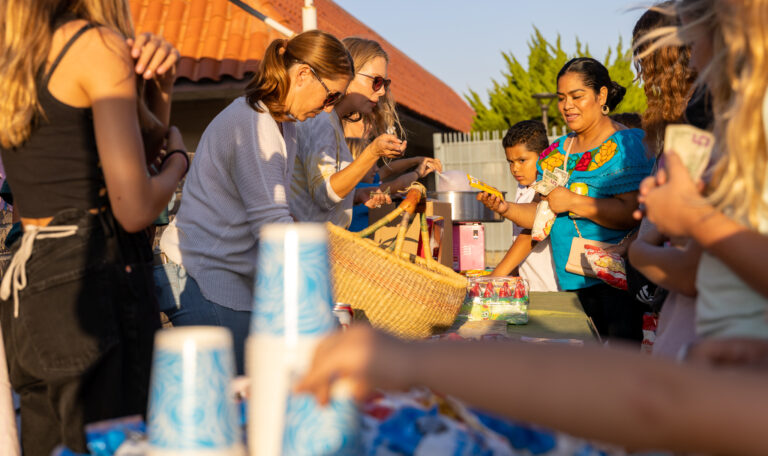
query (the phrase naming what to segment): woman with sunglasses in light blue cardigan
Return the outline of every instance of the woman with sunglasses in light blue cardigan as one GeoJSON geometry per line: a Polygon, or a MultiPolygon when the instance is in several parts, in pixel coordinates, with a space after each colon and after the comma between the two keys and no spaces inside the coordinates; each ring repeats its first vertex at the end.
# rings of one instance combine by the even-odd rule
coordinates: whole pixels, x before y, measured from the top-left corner
{"type": "Polygon", "coordinates": [[[289,203],[292,215],[299,221],[314,222],[328,222],[346,228],[351,224],[353,204],[367,201],[369,197],[363,190],[354,191],[357,185],[380,158],[396,158],[402,155],[406,147],[406,141],[400,140],[394,132],[402,131],[392,98],[388,89],[390,81],[387,77],[388,55],[376,41],[359,38],[347,38],[342,40],[354,59],[355,74],[344,95],[337,100],[333,112],[325,112],[297,126],[298,145],[290,191],[289,203]],[[345,141],[344,122],[362,121],[365,138],[375,138],[355,160],[352,156],[345,141]]]}

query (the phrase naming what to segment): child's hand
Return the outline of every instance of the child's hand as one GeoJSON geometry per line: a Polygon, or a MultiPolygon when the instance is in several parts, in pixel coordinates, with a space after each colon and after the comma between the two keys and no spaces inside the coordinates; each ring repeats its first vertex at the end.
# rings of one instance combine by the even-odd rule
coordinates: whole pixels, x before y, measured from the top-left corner
{"type": "Polygon", "coordinates": [[[571,210],[573,192],[564,187],[556,187],[547,195],[542,197],[542,199],[547,201],[551,210],[556,214],[564,213],[571,210]]]}
{"type": "Polygon", "coordinates": [[[497,196],[490,194],[486,192],[480,192],[477,196],[477,200],[480,201],[487,207],[493,211],[498,213],[502,215],[508,210],[509,206],[507,202],[497,196]]]}

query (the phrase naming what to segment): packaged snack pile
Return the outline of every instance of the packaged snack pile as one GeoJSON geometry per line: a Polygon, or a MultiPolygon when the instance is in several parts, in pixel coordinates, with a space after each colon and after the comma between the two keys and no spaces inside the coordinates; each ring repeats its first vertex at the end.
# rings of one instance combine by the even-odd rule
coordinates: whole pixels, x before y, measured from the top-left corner
{"type": "Polygon", "coordinates": [[[528,282],[519,277],[478,277],[469,279],[467,295],[458,315],[467,317],[469,321],[496,320],[514,324],[524,324],[528,322],[529,289],[528,282]]]}
{"type": "Polygon", "coordinates": [[[595,273],[597,277],[613,287],[623,290],[627,290],[627,283],[625,263],[622,257],[615,253],[610,253],[599,247],[591,245],[585,245],[585,254],[590,266],[595,273]]]}
{"type": "Polygon", "coordinates": [[[537,206],[534,222],[531,233],[532,239],[535,241],[542,241],[548,237],[550,233],[557,216],[549,207],[548,201],[540,201],[537,206]]]}
{"type": "Polygon", "coordinates": [[[578,455],[589,456],[622,454],[597,447],[586,441],[553,431],[514,422],[481,412],[469,409],[453,398],[437,394],[425,388],[420,388],[402,393],[388,392],[379,394],[367,402],[363,409],[363,438],[367,456],[422,455],[474,455],[497,456],[527,455],[566,456],[578,455]]]}

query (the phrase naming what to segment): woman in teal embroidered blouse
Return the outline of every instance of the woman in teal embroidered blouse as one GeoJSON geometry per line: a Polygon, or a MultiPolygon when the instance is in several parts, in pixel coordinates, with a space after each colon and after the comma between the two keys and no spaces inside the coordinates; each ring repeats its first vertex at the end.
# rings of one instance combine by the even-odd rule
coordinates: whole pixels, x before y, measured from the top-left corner
{"type": "MultiPolygon", "coordinates": [[[[620,241],[638,224],[631,214],[637,207],[637,190],[642,179],[651,173],[653,161],[647,154],[643,141],[644,133],[639,129],[629,129],[611,120],[608,116],[622,100],[626,89],[610,79],[607,68],[592,58],[576,58],[568,62],[559,72],[557,82],[558,107],[567,125],[574,132],[555,141],[540,157],[538,168],[540,173],[565,168],[570,178],[564,187],[558,187],[542,199],[548,201],[551,210],[557,214],[550,236],[559,285],[564,290],[576,291],[585,310],[603,336],[642,340],[642,315],[647,309],[626,292],[611,287],[599,280],[570,273],[565,268],[573,239],[580,235],[586,239],[615,243],[620,241]]],[[[502,201],[485,193],[478,197],[490,207],[521,226],[532,227],[536,202],[529,205],[518,205],[502,201]]]]}

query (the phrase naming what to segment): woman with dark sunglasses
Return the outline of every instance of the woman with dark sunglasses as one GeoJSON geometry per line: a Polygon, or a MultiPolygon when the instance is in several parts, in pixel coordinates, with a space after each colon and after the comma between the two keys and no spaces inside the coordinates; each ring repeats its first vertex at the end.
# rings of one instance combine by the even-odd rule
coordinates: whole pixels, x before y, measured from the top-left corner
{"type": "Polygon", "coordinates": [[[357,185],[380,158],[399,158],[405,149],[407,143],[391,132],[398,130],[402,131],[388,87],[391,81],[387,77],[388,56],[377,42],[359,38],[345,38],[344,43],[351,54],[355,65],[355,75],[343,95],[336,102],[333,112],[320,114],[316,117],[298,125],[298,147],[289,197],[291,212],[298,221],[330,222],[345,228],[350,225],[352,218],[352,208],[355,203],[364,203],[369,197],[368,192],[354,190],[357,185]],[[351,154],[345,141],[344,122],[361,121],[367,138],[375,138],[355,160],[351,154]]]}
{"type": "Polygon", "coordinates": [[[297,124],[331,110],[353,77],[353,63],[348,51],[338,39],[329,34],[315,30],[302,33],[288,40],[275,40],[269,45],[259,69],[241,97],[235,100],[210,123],[203,134],[183,189],[183,197],[177,216],[163,234],[160,245],[164,255],[155,271],[159,305],[174,325],[218,325],[228,327],[233,333],[237,372],[243,373],[244,341],[248,332],[255,274],[255,261],[261,226],[268,223],[289,223],[293,221],[286,198],[295,154],[297,124]]]}

